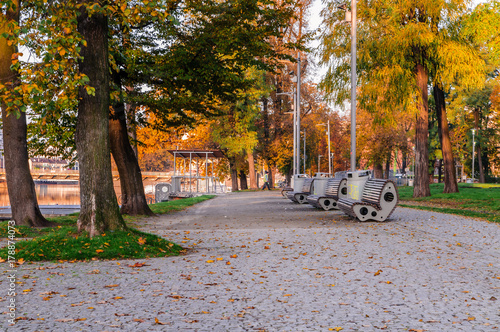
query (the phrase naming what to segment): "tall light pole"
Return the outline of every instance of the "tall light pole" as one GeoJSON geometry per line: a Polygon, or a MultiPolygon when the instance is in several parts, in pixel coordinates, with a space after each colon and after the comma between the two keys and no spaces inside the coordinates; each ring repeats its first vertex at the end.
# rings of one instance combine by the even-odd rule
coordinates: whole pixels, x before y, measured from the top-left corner
{"type": "Polygon", "coordinates": [[[351,0],[351,11],[347,11],[347,6],[343,4],[337,7],[346,12],[345,21],[351,23],[351,149],[350,153],[351,171],[354,172],[356,171],[356,87],[357,83],[356,66],[356,42],[357,20],[356,0],[351,0]]]}
{"type": "Polygon", "coordinates": [[[320,160],[322,156],[323,155],[318,155],[318,174],[320,171],[320,160]]]}
{"type": "Polygon", "coordinates": [[[356,68],[356,35],[357,25],[356,23],[357,19],[356,0],[351,0],[351,66],[351,170],[352,172],[356,171],[356,87],[357,83],[356,68]]]}
{"type": "Polygon", "coordinates": [[[293,171],[293,175],[295,175],[299,172],[296,168],[297,148],[297,144],[296,137],[297,139],[296,130],[296,113],[295,109],[296,101],[296,97],[295,90],[292,92],[288,92],[276,93],[276,96],[284,95],[291,96],[293,100],[292,108],[292,112],[285,112],[285,114],[293,114],[293,163],[292,167],[293,171]]]}
{"type": "MultiPolygon", "coordinates": [[[[301,63],[300,52],[298,53],[297,72],[297,80],[296,101],[296,108],[295,106],[296,114],[296,118],[297,124],[296,122],[297,143],[299,147],[300,145],[300,121],[301,123],[300,114],[300,101],[301,93],[300,95],[301,85],[301,63]]],[[[298,174],[300,171],[300,150],[298,147],[297,152],[297,163],[296,168],[298,174]]]]}
{"type": "Polygon", "coordinates": [[[472,129],[473,140],[473,144],[472,161],[472,183],[474,183],[475,174],[474,173],[474,166],[475,150],[475,129],[472,129]]]}

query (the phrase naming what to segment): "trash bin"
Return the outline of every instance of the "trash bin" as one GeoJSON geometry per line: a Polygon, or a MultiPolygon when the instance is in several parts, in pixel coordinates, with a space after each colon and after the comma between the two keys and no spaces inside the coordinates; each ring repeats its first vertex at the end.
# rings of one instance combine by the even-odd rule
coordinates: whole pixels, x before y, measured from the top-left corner
{"type": "Polygon", "coordinates": [[[314,178],[313,187],[313,193],[314,195],[323,196],[325,195],[327,184],[329,179],[324,177],[316,177],[314,178]]]}
{"type": "Polygon", "coordinates": [[[369,179],[370,173],[369,171],[357,171],[353,172],[347,172],[347,181],[348,195],[350,199],[356,200],[360,200],[363,192],[364,186],[368,179],[369,179]]]}
{"type": "Polygon", "coordinates": [[[307,177],[306,175],[302,174],[296,174],[291,180],[292,184],[291,186],[295,192],[301,192],[304,182],[307,177]]]}
{"type": "Polygon", "coordinates": [[[155,202],[157,203],[167,201],[171,198],[169,197],[172,192],[172,187],[170,183],[159,183],[155,185],[155,202]]]}

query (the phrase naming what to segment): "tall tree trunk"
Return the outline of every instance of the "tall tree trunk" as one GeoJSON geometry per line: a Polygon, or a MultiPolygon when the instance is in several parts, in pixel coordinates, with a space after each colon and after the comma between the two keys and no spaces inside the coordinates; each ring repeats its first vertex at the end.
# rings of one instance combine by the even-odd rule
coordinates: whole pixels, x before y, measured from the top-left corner
{"type": "MultiPolygon", "coordinates": [[[[481,183],[485,183],[486,181],[484,175],[483,160],[481,156],[481,141],[479,138],[476,143],[477,159],[478,166],[479,172],[479,182],[481,183]]],[[[479,108],[475,108],[474,111],[474,126],[476,130],[476,133],[479,133],[478,128],[479,130],[480,120],[479,108]]]]}
{"type": "MultiPolygon", "coordinates": [[[[485,176],[482,159],[481,150],[481,143],[480,145],[481,140],[477,138],[476,147],[478,164],[479,174],[479,182],[481,183],[485,183],[485,176]]],[[[474,112],[475,126],[476,132],[477,134],[480,124],[480,118],[479,109],[475,107],[474,112]]]]}
{"type": "Polygon", "coordinates": [[[111,167],[111,162],[109,136],[109,111],[110,101],[108,51],[108,18],[101,14],[93,14],[90,18],[84,6],[92,2],[89,0],[84,2],[77,19],[77,28],[88,44],[82,47],[81,54],[83,58],[79,63],[80,72],[89,78],[89,85],[95,89],[94,95],[89,95],[84,87],[79,88],[79,100],[76,131],[76,145],[80,167],[80,190],[81,210],[77,225],[79,231],[88,231],[91,237],[98,235],[108,229],[126,229],[126,225],[122,219],[113,186],[111,167]]]}
{"type": "Polygon", "coordinates": [[[403,149],[402,152],[402,174],[406,174],[407,162],[408,153],[407,153],[405,149],[403,149]]]}
{"type": "Polygon", "coordinates": [[[479,139],[476,147],[478,164],[479,174],[479,181],[480,183],[484,183],[486,182],[485,177],[484,167],[483,164],[481,148],[480,142],[479,139]]]}
{"type": "Polygon", "coordinates": [[[249,173],[250,185],[250,189],[258,189],[256,178],[255,167],[253,152],[248,152],[247,154],[247,158],[249,166],[249,173]]]}
{"type": "MultiPolygon", "coordinates": [[[[126,107],[125,114],[126,112],[126,122],[129,136],[132,138],[133,142],[130,143],[132,149],[137,159],[139,158],[138,152],[137,141],[137,134],[136,111],[136,105],[127,104],[126,107]]],[[[127,87],[126,90],[130,92],[131,92],[135,89],[132,87],[127,87]]]]}
{"type": "Polygon", "coordinates": [[[141,171],[135,154],[131,146],[128,135],[125,114],[124,103],[120,103],[115,106],[109,118],[109,130],[111,151],[119,172],[120,180],[122,202],[121,211],[122,214],[136,215],[154,215],[147,204],[143,183],[141,171]]]}
{"type": "MultiPolygon", "coordinates": [[[[27,145],[27,125],[26,114],[15,105],[8,107],[6,100],[1,100],[4,146],[5,167],[8,192],[12,213],[12,218],[19,225],[38,227],[53,225],[42,216],[38,204],[33,180],[30,173],[27,145]]],[[[15,99],[17,94],[20,100],[22,96],[14,90],[20,85],[18,70],[11,70],[12,61],[17,51],[17,44],[9,45],[6,38],[1,37],[3,33],[13,35],[12,27],[19,25],[19,11],[20,1],[14,0],[11,8],[3,9],[1,14],[3,23],[0,27],[0,84],[5,86],[15,99]]]]}
{"type": "Polygon", "coordinates": [[[286,180],[287,186],[291,186],[292,173],[292,169],[290,169],[286,175],[286,180]]]}
{"type": "Polygon", "coordinates": [[[232,191],[237,191],[239,190],[238,185],[238,172],[236,166],[236,158],[234,157],[228,157],[229,162],[230,166],[230,171],[231,181],[232,191]]]}
{"type": "Polygon", "coordinates": [[[439,159],[437,160],[438,176],[438,183],[441,183],[442,181],[442,176],[443,174],[442,169],[443,159],[439,159]]]}
{"type": "Polygon", "coordinates": [[[426,69],[422,64],[418,63],[416,66],[415,71],[419,92],[420,94],[417,106],[418,110],[416,122],[415,145],[415,176],[413,197],[425,197],[430,196],[429,173],[428,164],[429,166],[428,137],[428,92],[427,88],[428,80],[428,73],[426,69]]]}
{"type": "Polygon", "coordinates": [[[382,179],[383,177],[383,166],[381,162],[375,162],[374,165],[374,178],[378,179],[382,179]]]}
{"type": "Polygon", "coordinates": [[[445,95],[443,90],[436,84],[433,89],[433,92],[436,105],[436,112],[438,123],[438,130],[444,164],[444,193],[458,193],[459,191],[456,176],[455,164],[450,136],[446,110],[445,95]]]}
{"type": "Polygon", "coordinates": [[[389,179],[390,177],[390,169],[391,157],[392,155],[390,151],[389,150],[387,157],[385,167],[385,173],[384,177],[385,179],[389,179]]]}
{"type": "Polygon", "coordinates": [[[245,172],[242,170],[240,170],[239,174],[240,182],[240,186],[241,190],[247,190],[248,188],[247,178],[245,172]]]}

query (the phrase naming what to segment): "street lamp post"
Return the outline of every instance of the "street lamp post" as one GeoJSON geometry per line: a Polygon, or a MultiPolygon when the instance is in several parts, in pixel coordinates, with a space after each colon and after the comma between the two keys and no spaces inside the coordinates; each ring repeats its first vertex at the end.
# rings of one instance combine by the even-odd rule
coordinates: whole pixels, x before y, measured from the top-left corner
{"type": "MultiPolygon", "coordinates": [[[[301,124],[300,111],[300,101],[301,93],[300,95],[301,85],[301,62],[300,51],[298,55],[297,72],[297,80],[296,101],[296,105],[295,109],[296,113],[296,118],[297,124],[296,122],[297,141],[298,146],[300,145],[300,128],[301,124]]],[[[298,147],[297,151],[297,164],[296,169],[298,174],[300,171],[300,150],[298,147]]]]}
{"type": "Polygon", "coordinates": [[[346,17],[345,21],[351,23],[351,149],[350,153],[351,171],[354,172],[356,171],[356,87],[357,83],[356,66],[356,39],[357,21],[357,17],[356,0],[351,0],[351,12],[347,11],[347,6],[343,4],[337,7],[347,12],[345,16],[346,17]]]}
{"type": "Polygon", "coordinates": [[[320,160],[322,156],[323,155],[318,155],[318,174],[320,171],[320,160]]]}
{"type": "Polygon", "coordinates": [[[285,95],[290,96],[293,98],[292,103],[292,107],[293,111],[291,112],[285,112],[285,114],[293,114],[293,168],[292,166],[293,171],[293,175],[295,175],[300,171],[296,169],[297,162],[296,164],[297,152],[298,148],[297,147],[297,138],[296,129],[297,131],[296,122],[296,113],[295,109],[296,101],[296,97],[295,90],[292,91],[294,92],[287,92],[277,93],[276,96],[285,95]]]}

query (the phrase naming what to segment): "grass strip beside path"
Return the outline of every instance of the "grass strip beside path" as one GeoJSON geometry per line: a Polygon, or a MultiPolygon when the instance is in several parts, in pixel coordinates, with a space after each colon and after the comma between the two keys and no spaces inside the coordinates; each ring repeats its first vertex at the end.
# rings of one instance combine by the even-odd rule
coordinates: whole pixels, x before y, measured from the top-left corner
{"type": "Polygon", "coordinates": [[[430,184],[431,193],[430,197],[413,198],[413,187],[398,187],[400,202],[399,206],[452,214],[481,218],[494,222],[500,222],[500,185],[488,184],[477,184],[459,183],[459,193],[453,193],[447,194],[443,193],[444,184],[430,184]]]}
{"type": "MultiPolygon", "coordinates": [[[[101,235],[90,238],[86,232],[78,233],[76,225],[79,214],[48,218],[59,225],[55,227],[35,228],[23,226],[15,226],[15,239],[26,238],[32,238],[21,241],[15,241],[15,255],[8,247],[0,248],[0,261],[7,260],[8,255],[14,256],[17,261],[63,261],[137,258],[160,257],[178,255],[183,251],[182,247],[156,235],[142,232],[133,228],[123,231],[108,231],[101,235]]],[[[155,214],[164,214],[179,211],[198,203],[214,197],[214,195],[203,196],[158,203],[149,206],[155,214]]],[[[0,237],[7,238],[8,234],[8,221],[0,222],[0,237]]],[[[141,217],[123,216],[128,225],[138,221],[141,217]]]]}

